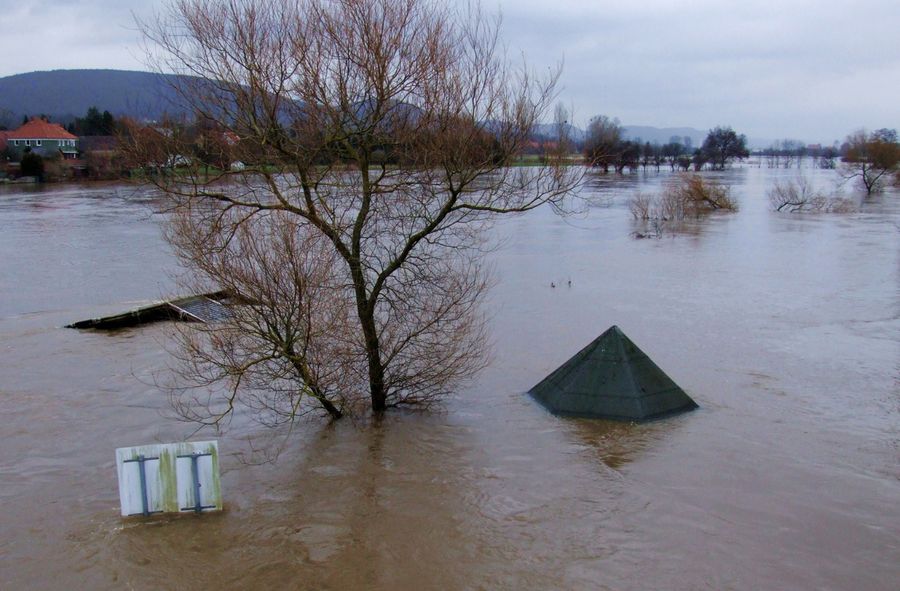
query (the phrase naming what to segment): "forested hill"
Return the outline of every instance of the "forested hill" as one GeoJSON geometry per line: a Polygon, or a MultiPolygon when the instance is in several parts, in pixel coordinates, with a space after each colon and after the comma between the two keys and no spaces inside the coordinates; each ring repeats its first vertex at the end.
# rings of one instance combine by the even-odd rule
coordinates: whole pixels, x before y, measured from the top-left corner
{"type": "MultiPolygon", "coordinates": [[[[60,70],[25,73],[0,78],[0,126],[14,128],[20,125],[24,116],[48,115],[53,121],[66,124],[78,117],[83,117],[90,107],[95,107],[100,111],[108,111],[115,117],[127,116],[140,120],[160,120],[164,114],[178,116],[183,114],[171,84],[174,77],[147,72],[99,69],[95,70],[60,70]]],[[[626,138],[665,144],[673,137],[690,137],[695,147],[701,145],[706,132],[691,128],[659,128],[644,126],[624,126],[626,138]]],[[[534,131],[536,137],[554,138],[557,131],[554,125],[537,125],[534,131]]],[[[578,143],[584,140],[585,131],[570,125],[569,137],[578,143]]]]}
{"type": "Polygon", "coordinates": [[[179,114],[174,92],[168,83],[171,77],[147,72],[112,70],[55,70],[21,74],[0,78],[0,123],[14,127],[20,124],[24,115],[49,115],[54,121],[65,123],[85,113],[90,107],[95,106],[101,111],[107,110],[115,116],[128,116],[140,119],[159,119],[164,113],[179,114]]]}

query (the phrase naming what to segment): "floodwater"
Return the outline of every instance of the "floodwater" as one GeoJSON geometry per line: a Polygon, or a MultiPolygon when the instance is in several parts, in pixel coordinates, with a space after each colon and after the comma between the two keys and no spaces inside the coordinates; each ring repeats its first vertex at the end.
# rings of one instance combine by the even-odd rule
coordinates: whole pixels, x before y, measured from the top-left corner
{"type": "MultiPolygon", "coordinates": [[[[165,369],[171,325],[161,324],[107,334],[63,329],[65,323],[117,311],[171,293],[175,264],[160,236],[154,196],[125,186],[99,185],[0,189],[0,589],[662,589],[895,590],[900,588],[900,197],[895,190],[869,200],[858,214],[805,215],[772,213],[765,194],[774,180],[796,172],[744,167],[718,175],[732,184],[742,210],[696,222],[656,239],[637,240],[625,199],[636,190],[653,191],[669,173],[591,179],[583,192],[593,203],[585,214],[563,219],[546,210],[506,220],[496,230],[506,239],[493,257],[498,279],[489,303],[496,358],[488,370],[435,413],[391,412],[383,421],[302,422],[286,437],[240,421],[220,438],[225,513],[141,521],[119,518],[114,456],[115,447],[184,439],[194,427],[171,419],[167,399],[153,383],[165,369]],[[702,406],[695,412],[644,425],[556,418],[522,393],[611,325],[617,324],[702,406]],[[275,462],[256,463],[266,445],[282,450],[275,462]]],[[[832,185],[834,172],[804,170],[821,187],[832,185]]]]}

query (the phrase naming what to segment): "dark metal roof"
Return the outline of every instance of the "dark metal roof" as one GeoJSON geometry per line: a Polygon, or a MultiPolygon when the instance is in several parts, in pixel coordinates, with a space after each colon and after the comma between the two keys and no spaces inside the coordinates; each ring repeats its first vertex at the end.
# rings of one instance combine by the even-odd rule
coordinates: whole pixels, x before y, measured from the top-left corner
{"type": "Polygon", "coordinates": [[[221,302],[228,299],[228,294],[224,292],[213,293],[181,298],[160,302],[115,315],[76,322],[66,326],[68,328],[114,329],[163,320],[179,320],[199,322],[217,322],[227,319],[231,313],[229,308],[221,302]]]}
{"type": "Polygon", "coordinates": [[[214,322],[226,320],[230,315],[229,309],[220,302],[205,296],[199,296],[170,301],[169,305],[185,315],[202,322],[214,322]]]}
{"type": "Polygon", "coordinates": [[[616,326],[613,326],[567,361],[529,391],[532,396],[555,414],[626,420],[645,421],[696,408],[698,405],[616,326]]]}

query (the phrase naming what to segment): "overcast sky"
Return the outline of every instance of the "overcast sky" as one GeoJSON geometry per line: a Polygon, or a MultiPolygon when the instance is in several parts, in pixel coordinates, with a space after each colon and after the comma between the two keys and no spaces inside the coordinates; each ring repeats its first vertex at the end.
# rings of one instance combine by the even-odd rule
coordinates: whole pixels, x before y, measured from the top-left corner
{"type": "MultiPolygon", "coordinates": [[[[574,110],[573,121],[583,127],[591,116],[601,114],[618,117],[624,124],[706,129],[724,124],[755,138],[796,138],[811,142],[831,142],[858,128],[900,127],[900,2],[896,0],[787,0],[773,1],[641,0],[637,2],[576,0],[484,0],[485,9],[502,9],[504,41],[513,57],[523,50],[530,64],[542,69],[564,58],[561,99],[574,110]]],[[[71,68],[143,69],[138,32],[132,14],[148,16],[165,0],[0,0],[0,36],[4,41],[4,59],[0,61],[0,76],[32,71],[71,68]]]]}

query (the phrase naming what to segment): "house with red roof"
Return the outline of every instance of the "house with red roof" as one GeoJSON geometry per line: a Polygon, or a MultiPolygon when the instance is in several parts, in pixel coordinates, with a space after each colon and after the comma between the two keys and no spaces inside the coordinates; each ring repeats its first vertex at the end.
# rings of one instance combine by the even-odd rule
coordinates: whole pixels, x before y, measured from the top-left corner
{"type": "Polygon", "coordinates": [[[39,154],[44,157],[59,155],[64,159],[74,159],[78,157],[78,138],[59,125],[40,118],[34,117],[17,129],[11,132],[7,132],[6,142],[15,159],[21,158],[21,155],[29,151],[39,154]]]}

